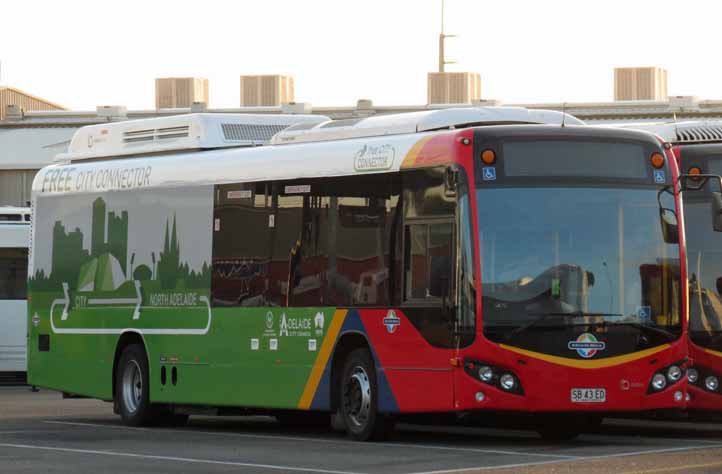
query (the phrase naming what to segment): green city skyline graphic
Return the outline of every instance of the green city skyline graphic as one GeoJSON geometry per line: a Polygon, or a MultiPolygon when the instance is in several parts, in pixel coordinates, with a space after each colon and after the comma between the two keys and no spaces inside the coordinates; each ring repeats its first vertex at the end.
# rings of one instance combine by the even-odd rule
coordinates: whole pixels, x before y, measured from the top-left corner
{"type": "Polygon", "coordinates": [[[51,271],[46,275],[43,269],[38,269],[29,282],[37,289],[58,289],[66,282],[70,290],[85,292],[112,292],[133,287],[132,281],[151,282],[150,286],[157,290],[173,290],[187,288],[208,288],[210,284],[210,266],[204,261],[199,271],[191,270],[187,262],[182,262],[176,216],[166,219],[162,250],[157,253],[152,250],[149,262],[137,262],[136,253],[131,249],[129,258],[128,240],[131,218],[128,210],[107,211],[105,199],[98,197],[93,201],[90,231],[90,249],[83,248],[84,232],[78,227],[69,232],[61,220],[56,220],[52,230],[51,271]]]}

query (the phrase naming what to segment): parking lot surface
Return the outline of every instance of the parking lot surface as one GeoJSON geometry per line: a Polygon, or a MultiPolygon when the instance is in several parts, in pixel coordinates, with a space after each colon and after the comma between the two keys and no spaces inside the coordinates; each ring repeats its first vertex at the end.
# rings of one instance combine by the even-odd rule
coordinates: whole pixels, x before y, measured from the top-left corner
{"type": "Polygon", "coordinates": [[[63,400],[58,393],[47,391],[32,393],[26,387],[0,388],[0,473],[73,473],[92,472],[123,473],[206,473],[225,472],[248,473],[305,473],[310,472],[344,474],[482,473],[623,473],[627,474],[680,473],[722,473],[722,424],[625,420],[607,420],[596,432],[585,434],[572,442],[556,443],[543,441],[530,432],[471,427],[402,425],[390,441],[374,443],[354,442],[329,429],[290,429],[279,425],[272,417],[192,417],[187,427],[178,428],[129,428],[121,425],[110,404],[92,400],[63,400]]]}

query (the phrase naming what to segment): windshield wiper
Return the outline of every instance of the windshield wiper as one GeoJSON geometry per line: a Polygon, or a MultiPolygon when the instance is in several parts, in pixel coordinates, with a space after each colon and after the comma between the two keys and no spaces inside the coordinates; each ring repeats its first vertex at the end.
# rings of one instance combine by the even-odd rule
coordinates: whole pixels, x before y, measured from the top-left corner
{"type": "Polygon", "coordinates": [[[624,315],[616,313],[590,313],[579,311],[572,312],[539,312],[527,313],[533,315],[540,316],[540,317],[532,321],[513,330],[506,335],[505,339],[508,341],[515,336],[527,330],[552,317],[558,316],[571,317],[611,316],[620,317],[624,315]]]}
{"type": "Polygon", "coordinates": [[[628,321],[623,322],[615,323],[615,325],[619,325],[633,327],[638,329],[643,332],[645,331],[653,333],[661,336],[665,338],[669,343],[675,340],[679,337],[672,332],[667,330],[660,327],[652,326],[647,325],[636,322],[628,321]]]}
{"type": "Polygon", "coordinates": [[[592,322],[577,324],[574,326],[588,326],[605,327],[624,326],[636,328],[643,332],[650,332],[662,336],[669,342],[673,341],[679,337],[675,334],[658,326],[651,326],[632,321],[623,321],[611,323],[608,321],[599,321],[597,322],[592,322]]]}

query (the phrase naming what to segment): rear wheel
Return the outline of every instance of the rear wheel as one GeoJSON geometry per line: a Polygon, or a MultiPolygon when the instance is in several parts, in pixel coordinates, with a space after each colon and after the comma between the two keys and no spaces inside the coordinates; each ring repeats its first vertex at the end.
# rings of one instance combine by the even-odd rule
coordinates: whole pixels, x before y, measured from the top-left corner
{"type": "Polygon", "coordinates": [[[373,360],[369,351],[363,347],[351,352],[345,362],[341,380],[340,401],[341,413],[347,434],[353,439],[361,441],[386,438],[394,426],[392,421],[386,416],[378,412],[378,388],[373,360]]]}
{"type": "Polygon", "coordinates": [[[158,409],[150,404],[149,395],[149,379],[147,358],[144,348],[138,344],[133,344],[126,347],[123,351],[116,369],[115,397],[117,401],[119,413],[124,424],[131,426],[145,426],[151,424],[158,419],[158,409]]]}

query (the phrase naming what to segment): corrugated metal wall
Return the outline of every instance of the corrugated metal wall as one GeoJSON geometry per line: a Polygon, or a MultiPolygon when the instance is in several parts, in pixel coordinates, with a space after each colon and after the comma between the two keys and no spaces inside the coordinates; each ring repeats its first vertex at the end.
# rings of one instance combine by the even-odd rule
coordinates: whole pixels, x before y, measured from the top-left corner
{"type": "Polygon", "coordinates": [[[59,107],[34,97],[21,93],[12,89],[4,89],[0,88],[0,120],[5,119],[6,109],[7,105],[18,105],[27,111],[38,111],[63,110],[59,107]]]}
{"type": "Polygon", "coordinates": [[[11,206],[26,206],[31,198],[31,193],[32,181],[39,170],[0,170],[0,206],[6,205],[11,206]]]}

